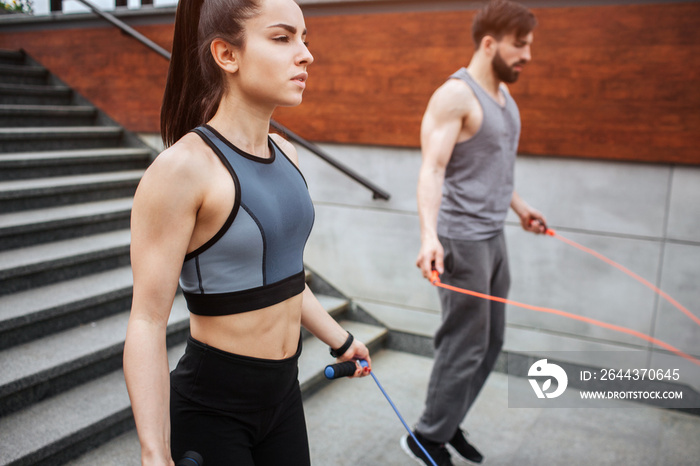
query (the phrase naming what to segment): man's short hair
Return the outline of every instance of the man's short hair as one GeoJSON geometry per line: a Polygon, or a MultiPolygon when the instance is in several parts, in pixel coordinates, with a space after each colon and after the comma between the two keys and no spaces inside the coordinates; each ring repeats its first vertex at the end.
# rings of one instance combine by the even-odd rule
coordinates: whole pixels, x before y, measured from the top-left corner
{"type": "Polygon", "coordinates": [[[496,40],[500,40],[506,35],[514,33],[517,38],[521,38],[527,35],[535,28],[537,21],[533,13],[522,5],[508,0],[491,0],[487,5],[478,12],[474,19],[472,27],[472,37],[475,43],[476,48],[478,49],[483,38],[487,35],[494,37],[496,40]]]}

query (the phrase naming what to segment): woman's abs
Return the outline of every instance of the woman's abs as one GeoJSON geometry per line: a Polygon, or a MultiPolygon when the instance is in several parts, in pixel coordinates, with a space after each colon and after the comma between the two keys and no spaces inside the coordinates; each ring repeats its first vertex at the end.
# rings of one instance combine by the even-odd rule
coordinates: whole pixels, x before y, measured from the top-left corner
{"type": "Polygon", "coordinates": [[[227,352],[256,358],[277,360],[291,357],[296,353],[299,342],[301,315],[302,293],[281,302],[262,309],[236,314],[220,316],[206,316],[190,314],[190,329],[192,337],[201,342],[227,352]]]}

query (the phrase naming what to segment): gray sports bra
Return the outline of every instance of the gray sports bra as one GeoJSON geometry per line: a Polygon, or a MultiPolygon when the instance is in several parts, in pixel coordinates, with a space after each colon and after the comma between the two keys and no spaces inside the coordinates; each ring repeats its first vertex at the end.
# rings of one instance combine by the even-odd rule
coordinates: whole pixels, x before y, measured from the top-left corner
{"type": "Polygon", "coordinates": [[[305,180],[299,170],[269,138],[271,157],[266,159],[249,154],[237,148],[210,126],[204,125],[193,130],[213,149],[231,174],[235,187],[235,201],[230,214],[222,228],[206,243],[186,256],[179,281],[190,312],[200,315],[215,316],[234,314],[263,308],[283,301],[302,292],[305,286],[303,251],[314,221],[314,210],[305,180]]]}

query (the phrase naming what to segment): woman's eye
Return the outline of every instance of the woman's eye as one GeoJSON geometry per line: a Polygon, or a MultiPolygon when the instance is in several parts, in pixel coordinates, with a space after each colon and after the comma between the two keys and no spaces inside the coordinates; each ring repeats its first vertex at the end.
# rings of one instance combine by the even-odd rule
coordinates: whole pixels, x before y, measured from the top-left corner
{"type": "Polygon", "coordinates": [[[274,37],[273,40],[281,42],[289,42],[289,37],[287,36],[277,36],[279,37],[274,37]]]}

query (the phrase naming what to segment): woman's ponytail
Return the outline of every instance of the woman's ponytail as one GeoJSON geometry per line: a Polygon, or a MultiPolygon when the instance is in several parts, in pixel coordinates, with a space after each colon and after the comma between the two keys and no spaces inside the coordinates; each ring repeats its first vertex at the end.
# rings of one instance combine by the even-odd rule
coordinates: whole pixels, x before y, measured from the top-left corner
{"type": "Polygon", "coordinates": [[[180,0],[176,12],[172,53],[161,110],[161,136],[166,147],[170,146],[195,127],[207,122],[215,113],[225,90],[226,83],[224,73],[215,63],[209,49],[211,42],[220,37],[235,46],[242,46],[244,41],[243,22],[259,11],[258,0],[180,0]]]}
{"type": "Polygon", "coordinates": [[[204,0],[181,0],[177,6],[172,51],[161,111],[161,136],[166,147],[170,146],[190,130],[200,124],[198,115],[201,113],[195,104],[201,100],[198,95],[201,91],[201,76],[198,49],[198,29],[201,7],[204,0]]]}

